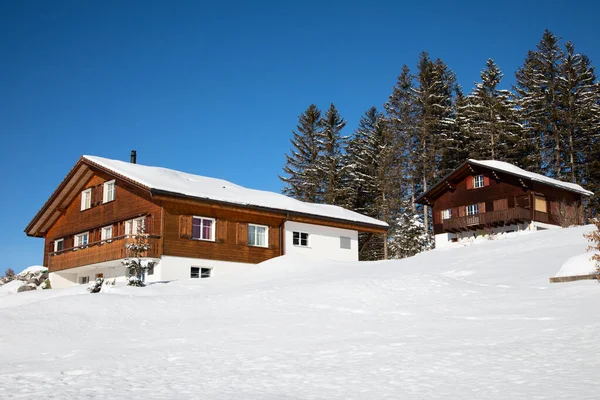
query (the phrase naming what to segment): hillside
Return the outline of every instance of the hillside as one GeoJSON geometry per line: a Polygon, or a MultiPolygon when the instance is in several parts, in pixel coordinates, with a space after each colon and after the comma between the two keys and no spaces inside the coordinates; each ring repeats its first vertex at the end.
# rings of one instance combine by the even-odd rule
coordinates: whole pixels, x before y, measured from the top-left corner
{"type": "Polygon", "coordinates": [[[600,286],[594,280],[550,285],[548,281],[566,260],[585,251],[587,244],[581,235],[592,228],[585,227],[526,234],[452,249],[431,251],[406,260],[350,264],[286,258],[275,259],[234,275],[230,272],[207,279],[157,284],[144,288],[114,287],[110,292],[91,295],[82,288],[21,293],[0,292],[0,398],[193,398],[216,399],[366,399],[392,398],[413,399],[511,399],[562,398],[595,399],[599,397],[597,375],[600,368],[600,321],[597,317],[600,286]]]}

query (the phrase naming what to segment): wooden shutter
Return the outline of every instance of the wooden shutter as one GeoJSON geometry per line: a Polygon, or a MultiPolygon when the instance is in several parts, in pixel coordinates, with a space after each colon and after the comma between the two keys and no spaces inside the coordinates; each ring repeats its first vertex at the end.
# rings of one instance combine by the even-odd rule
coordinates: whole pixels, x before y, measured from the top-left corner
{"type": "Polygon", "coordinates": [[[180,218],[180,223],[179,230],[180,238],[189,239],[191,238],[192,234],[192,216],[188,215],[181,215],[180,218]]]}
{"type": "Polygon", "coordinates": [[[466,206],[460,206],[462,207],[458,207],[458,213],[459,217],[464,217],[466,214],[466,206]]]}
{"type": "Polygon", "coordinates": [[[551,201],[550,203],[551,213],[554,215],[558,215],[559,213],[559,203],[556,201],[551,201]]]}
{"type": "Polygon", "coordinates": [[[544,197],[535,196],[535,203],[534,208],[535,206],[535,211],[546,213],[547,213],[547,203],[544,197]]]}
{"type": "Polygon", "coordinates": [[[237,236],[236,243],[241,245],[245,245],[247,244],[248,234],[248,224],[246,223],[237,223],[237,236]]]}
{"type": "Polygon", "coordinates": [[[484,176],[484,187],[489,186],[490,184],[490,180],[488,176],[484,176]]]}
{"type": "Polygon", "coordinates": [[[219,243],[223,243],[226,242],[227,238],[227,233],[228,223],[226,220],[222,220],[218,219],[216,225],[216,239],[219,243]]]}
{"type": "Polygon", "coordinates": [[[508,209],[508,199],[499,199],[493,201],[493,211],[497,211],[504,210],[508,209]]]}
{"type": "Polygon", "coordinates": [[[486,212],[485,202],[480,202],[482,203],[478,203],[478,213],[481,214],[486,212]]]}
{"type": "Polygon", "coordinates": [[[269,247],[272,248],[279,248],[279,228],[273,227],[269,227],[269,247]]]}
{"type": "Polygon", "coordinates": [[[438,211],[433,213],[434,224],[440,224],[443,218],[442,215],[442,211],[438,211]]]}
{"type": "Polygon", "coordinates": [[[472,176],[468,176],[466,180],[466,186],[468,190],[473,189],[474,187],[474,177],[472,176]]]}

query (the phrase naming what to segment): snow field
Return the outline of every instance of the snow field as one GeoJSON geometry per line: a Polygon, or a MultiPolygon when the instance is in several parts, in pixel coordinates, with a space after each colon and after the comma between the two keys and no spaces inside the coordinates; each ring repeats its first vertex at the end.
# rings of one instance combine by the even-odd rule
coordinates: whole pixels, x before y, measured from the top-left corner
{"type": "Polygon", "coordinates": [[[597,372],[600,366],[600,324],[596,305],[600,287],[594,280],[550,285],[548,281],[570,257],[583,253],[588,245],[582,235],[590,226],[520,235],[463,247],[431,251],[406,260],[362,263],[327,262],[288,257],[270,260],[254,268],[206,279],[154,284],[145,288],[113,287],[106,293],[88,294],[83,287],[4,295],[0,300],[0,398],[185,398],[224,399],[462,399],[598,399],[597,372]]]}

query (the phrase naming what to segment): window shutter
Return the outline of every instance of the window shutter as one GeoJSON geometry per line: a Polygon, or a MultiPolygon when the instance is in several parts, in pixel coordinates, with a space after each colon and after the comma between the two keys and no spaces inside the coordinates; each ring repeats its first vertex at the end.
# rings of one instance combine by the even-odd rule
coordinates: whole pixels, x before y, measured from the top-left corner
{"type": "Polygon", "coordinates": [[[247,244],[248,234],[248,224],[246,223],[237,223],[237,244],[245,245],[247,244]]]}
{"type": "Polygon", "coordinates": [[[484,187],[489,186],[490,184],[490,178],[488,176],[484,176],[484,187]]]}
{"type": "Polygon", "coordinates": [[[269,247],[272,248],[279,248],[279,228],[273,227],[269,227],[269,234],[268,232],[269,238],[269,247]]]}
{"type": "Polygon", "coordinates": [[[188,215],[181,215],[180,218],[180,224],[179,228],[180,238],[186,239],[190,239],[191,238],[192,230],[192,216],[188,215]]]}
{"type": "Polygon", "coordinates": [[[464,217],[466,214],[466,206],[462,206],[458,208],[458,211],[459,217],[464,217]]]}
{"type": "Polygon", "coordinates": [[[478,213],[481,214],[486,212],[485,202],[480,202],[482,203],[478,203],[478,213]]]}
{"type": "Polygon", "coordinates": [[[226,242],[227,238],[227,232],[228,224],[226,220],[224,220],[218,219],[216,225],[216,240],[220,242],[226,242]]]}
{"type": "Polygon", "coordinates": [[[469,176],[468,178],[467,176],[466,183],[467,189],[469,190],[474,188],[474,178],[473,176],[469,176]]]}
{"type": "Polygon", "coordinates": [[[438,211],[434,213],[434,224],[438,224],[441,223],[442,219],[442,211],[438,211]]]}

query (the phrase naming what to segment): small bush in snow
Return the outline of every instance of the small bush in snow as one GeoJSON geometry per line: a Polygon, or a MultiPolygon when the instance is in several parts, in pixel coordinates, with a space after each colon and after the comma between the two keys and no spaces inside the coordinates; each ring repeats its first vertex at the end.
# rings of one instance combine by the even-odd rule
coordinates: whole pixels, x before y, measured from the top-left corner
{"type": "Polygon", "coordinates": [[[596,262],[596,267],[599,280],[600,280],[600,216],[590,221],[595,225],[596,229],[589,233],[584,235],[585,238],[593,244],[586,250],[596,252],[590,259],[596,262]]]}
{"type": "Polygon", "coordinates": [[[89,285],[87,289],[90,293],[99,293],[101,290],[104,280],[103,278],[96,278],[96,280],[89,285]]]}
{"type": "Polygon", "coordinates": [[[144,271],[156,265],[153,261],[145,260],[141,257],[150,249],[149,238],[149,234],[145,234],[143,227],[140,227],[134,238],[133,242],[126,244],[126,248],[129,252],[132,255],[121,262],[126,268],[127,273],[129,277],[128,286],[134,286],[141,287],[145,286],[142,278],[144,271]]]}
{"type": "Polygon", "coordinates": [[[42,289],[52,289],[51,283],[49,279],[47,277],[41,286],[42,289]]]}

